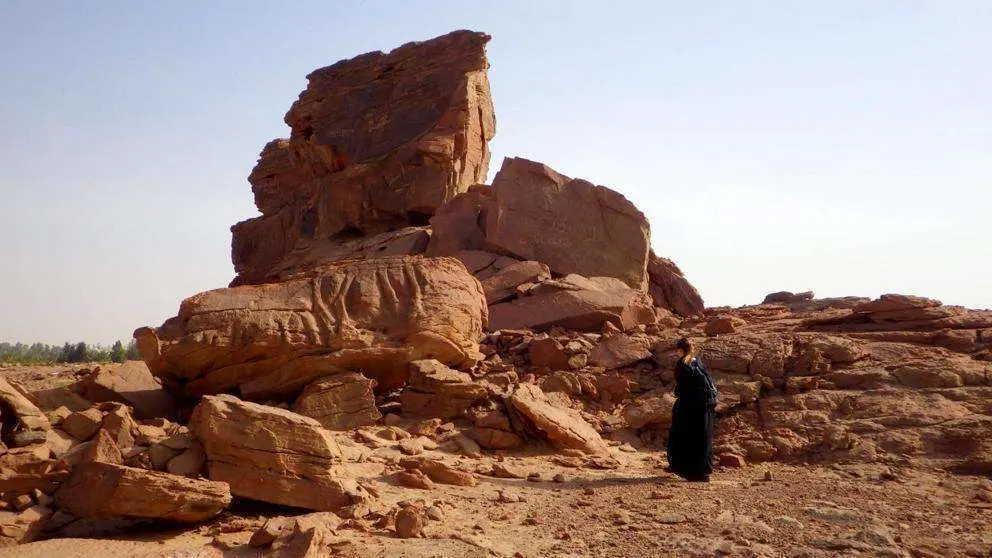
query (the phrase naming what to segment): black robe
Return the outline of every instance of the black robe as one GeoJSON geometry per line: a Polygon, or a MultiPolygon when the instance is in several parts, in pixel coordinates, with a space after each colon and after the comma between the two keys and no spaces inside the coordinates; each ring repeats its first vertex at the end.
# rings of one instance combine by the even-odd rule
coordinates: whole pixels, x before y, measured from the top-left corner
{"type": "Polygon", "coordinates": [[[712,441],[715,418],[715,403],[711,389],[712,382],[706,369],[698,359],[694,359],[693,364],[688,365],[680,359],[676,365],[675,376],[676,384],[674,392],[677,399],[674,407],[667,448],[670,468],[673,473],[690,480],[702,480],[712,473],[713,449],[712,441]]]}

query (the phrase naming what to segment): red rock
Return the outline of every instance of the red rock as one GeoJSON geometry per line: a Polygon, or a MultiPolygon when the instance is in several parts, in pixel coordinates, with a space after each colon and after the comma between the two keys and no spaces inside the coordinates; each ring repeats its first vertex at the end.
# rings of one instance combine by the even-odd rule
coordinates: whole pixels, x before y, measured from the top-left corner
{"type": "Polygon", "coordinates": [[[76,439],[83,442],[93,436],[100,427],[103,420],[103,414],[98,408],[92,407],[83,411],[74,412],[68,416],[60,423],[60,427],[76,439]]]}
{"type": "MultiPolygon", "coordinates": [[[[45,414],[20,390],[13,384],[0,377],[0,400],[5,406],[3,413],[10,409],[18,422],[27,430],[43,432],[50,429],[51,425],[45,414]]],[[[3,417],[5,434],[7,430],[7,417],[3,417]]]]}
{"type": "Polygon", "coordinates": [[[543,392],[534,384],[520,384],[508,400],[508,403],[521,413],[554,444],[562,448],[576,449],[591,454],[608,454],[607,446],[600,436],[577,412],[552,406],[543,392]]]}
{"type": "Polygon", "coordinates": [[[460,486],[475,486],[478,482],[475,476],[471,473],[457,469],[441,461],[425,457],[410,457],[401,459],[399,465],[408,470],[416,469],[427,475],[432,481],[443,484],[448,484],[460,486]]]}
{"type": "Polygon", "coordinates": [[[651,251],[647,268],[649,279],[649,291],[656,306],[668,309],[681,316],[687,317],[701,315],[705,309],[703,300],[694,286],[690,284],[676,264],[668,259],[657,256],[651,251]]]}
{"type": "Polygon", "coordinates": [[[516,296],[516,289],[518,285],[529,282],[537,282],[551,278],[550,272],[545,264],[534,261],[520,261],[503,268],[481,282],[488,304],[494,304],[505,301],[516,296]]]}
{"type": "Polygon", "coordinates": [[[122,406],[118,406],[104,415],[101,428],[107,432],[124,454],[130,451],[135,444],[135,434],[137,431],[137,424],[132,418],[128,409],[122,406]]]}
{"type": "Polygon", "coordinates": [[[489,308],[489,330],[522,329],[545,330],[557,326],[579,331],[602,331],[605,323],[611,323],[622,330],[629,329],[641,324],[654,323],[655,316],[650,297],[644,292],[628,288],[624,285],[601,278],[586,279],[579,276],[569,276],[540,292],[508,302],[494,305],[489,308]]]}
{"type": "Polygon", "coordinates": [[[432,490],[435,486],[433,482],[428,476],[418,469],[408,469],[397,473],[397,482],[401,485],[406,487],[427,490],[432,490]]]}
{"type": "Polygon", "coordinates": [[[77,466],[70,477],[55,494],[58,507],[78,517],[129,517],[163,519],[186,522],[198,522],[214,517],[231,504],[231,494],[226,483],[191,479],[168,474],[101,462],[90,462],[77,466]]]}
{"type": "Polygon", "coordinates": [[[892,294],[883,294],[881,297],[871,302],[865,303],[858,306],[853,310],[857,313],[875,313],[937,307],[941,306],[941,302],[936,300],[912,295],[892,294]]]}
{"type": "Polygon", "coordinates": [[[787,291],[781,291],[769,294],[763,300],[762,304],[775,304],[782,303],[786,304],[795,303],[800,303],[810,301],[814,299],[814,292],[810,291],[799,293],[794,293],[787,291]]]}
{"type": "Polygon", "coordinates": [[[728,453],[718,455],[718,461],[721,466],[732,468],[742,468],[746,466],[746,461],[744,457],[740,455],[728,453]]]}
{"type": "Polygon", "coordinates": [[[423,417],[454,418],[463,415],[473,403],[485,398],[488,393],[483,384],[475,383],[470,375],[449,368],[436,360],[421,360],[410,363],[411,372],[409,381],[401,396],[401,403],[404,415],[423,417]]]}
{"type": "Polygon", "coordinates": [[[431,222],[436,234],[428,248],[428,254],[449,254],[457,250],[489,250],[512,255],[520,259],[544,262],[554,273],[617,277],[635,289],[645,289],[647,285],[647,265],[650,231],[643,214],[619,193],[583,180],[569,178],[540,163],[518,158],[506,158],[493,183],[491,191],[474,191],[456,199],[431,222]]]}
{"type": "Polygon", "coordinates": [[[706,334],[712,336],[726,334],[736,333],[742,326],[747,325],[745,321],[734,316],[728,315],[718,315],[707,322],[704,330],[706,334]]]}
{"type": "Polygon", "coordinates": [[[322,378],[308,385],[293,405],[293,410],[300,414],[314,418],[327,428],[334,430],[345,430],[375,423],[381,416],[375,403],[375,398],[372,390],[374,382],[357,372],[345,372],[322,378]]]}
{"type": "Polygon", "coordinates": [[[295,393],[314,380],[350,368],[360,369],[377,381],[380,388],[389,390],[405,383],[408,362],[430,357],[451,365],[470,366],[481,358],[477,344],[488,313],[480,286],[459,261],[450,258],[390,257],[328,265],[308,276],[273,284],[220,289],[195,295],[182,303],[179,314],[157,329],[143,328],[135,332],[141,354],[153,372],[178,384],[186,383],[185,392],[196,395],[223,392],[239,386],[245,398],[266,399],[295,393]]]}
{"type": "MultiPolygon", "coordinates": [[[[232,256],[238,276],[233,284],[258,283],[287,258],[323,243],[333,243],[351,231],[377,233],[411,224],[423,224],[441,204],[486,178],[489,158],[487,143],[496,130],[486,71],[485,45],[490,37],[481,33],[458,31],[425,42],[405,44],[389,53],[369,53],[311,72],[308,86],[285,116],[292,130],[289,140],[277,140],[266,146],[250,179],[261,216],[233,226],[232,256]]],[[[320,261],[301,262],[304,268],[320,261]]]]}
{"type": "Polygon", "coordinates": [[[627,404],[623,410],[623,416],[629,426],[635,429],[650,425],[657,425],[664,426],[670,424],[675,400],[674,395],[667,393],[655,393],[640,397],[627,404]]]}
{"type": "Polygon", "coordinates": [[[522,445],[523,441],[517,434],[503,429],[484,427],[476,427],[468,431],[469,436],[481,446],[490,449],[511,449],[516,448],[522,445]]]}
{"type": "Polygon", "coordinates": [[[206,456],[200,444],[195,442],[187,448],[167,462],[166,469],[170,474],[195,478],[199,476],[203,469],[206,461],[206,456]]]}
{"type": "Polygon", "coordinates": [[[395,520],[395,530],[398,537],[403,538],[408,538],[423,537],[423,531],[429,520],[424,510],[417,506],[408,506],[401,509],[397,514],[395,520]]]}
{"type": "Polygon", "coordinates": [[[7,546],[29,543],[37,538],[41,533],[47,521],[52,515],[53,511],[45,506],[38,505],[25,509],[19,513],[0,511],[0,548],[7,546]]]}
{"type": "Polygon", "coordinates": [[[340,467],[347,460],[334,438],[314,419],[281,409],[243,401],[229,395],[204,396],[190,418],[190,430],[200,441],[208,460],[210,479],[229,483],[233,495],[269,502],[310,509],[333,511],[353,504],[367,497],[367,493],[340,467]]]}
{"type": "Polygon", "coordinates": [[[619,368],[631,365],[639,361],[651,358],[652,354],[651,350],[656,341],[650,337],[642,334],[631,334],[621,333],[615,335],[602,337],[589,355],[589,363],[595,366],[599,366],[609,369],[619,368]]]}
{"type": "Polygon", "coordinates": [[[124,461],[122,454],[117,444],[114,439],[106,430],[100,429],[80,457],[79,463],[99,462],[113,464],[122,465],[124,461]]]}
{"type": "Polygon", "coordinates": [[[565,352],[564,347],[559,341],[553,338],[546,336],[542,338],[534,338],[530,343],[528,347],[528,352],[530,360],[532,366],[548,368],[552,370],[561,370],[571,368],[570,363],[570,355],[565,352]]]}
{"type": "Polygon", "coordinates": [[[82,382],[83,395],[89,400],[95,402],[115,401],[129,405],[134,409],[134,416],[139,419],[147,419],[159,417],[175,418],[175,405],[171,395],[163,389],[159,381],[153,376],[143,361],[127,361],[119,365],[104,365],[97,367],[89,377],[82,382]]]}

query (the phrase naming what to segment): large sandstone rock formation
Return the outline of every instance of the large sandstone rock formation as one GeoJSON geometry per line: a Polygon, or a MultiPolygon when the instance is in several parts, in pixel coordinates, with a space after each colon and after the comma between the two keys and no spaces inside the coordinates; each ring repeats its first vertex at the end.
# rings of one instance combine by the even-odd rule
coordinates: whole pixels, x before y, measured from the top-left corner
{"type": "Polygon", "coordinates": [[[477,343],[488,315],[481,286],[457,260],[445,258],[395,257],[331,264],[304,275],[278,283],[213,290],[196,295],[182,302],[179,315],[166,321],[160,329],[142,328],[135,333],[141,353],[153,372],[183,386],[187,395],[219,393],[239,386],[243,397],[258,399],[295,394],[315,379],[355,367],[374,379],[385,389],[404,384],[409,361],[430,357],[457,367],[472,366],[480,357],[477,343]]]}
{"type": "Polygon", "coordinates": [[[449,255],[461,250],[484,250],[545,263],[555,274],[564,275],[573,273],[588,276],[606,276],[619,278],[633,289],[646,288],[650,232],[648,223],[642,213],[619,193],[583,180],[568,178],[543,164],[520,158],[506,158],[490,190],[476,189],[455,200],[430,220],[435,233],[428,248],[428,255],[449,255]]]}
{"type": "Polygon", "coordinates": [[[261,216],[233,226],[232,258],[238,275],[233,284],[257,283],[314,264],[327,256],[323,246],[359,234],[377,234],[408,225],[422,225],[446,201],[487,177],[489,158],[487,142],[495,134],[495,120],[489,90],[485,46],[490,37],[480,32],[458,31],[428,41],[407,44],[388,53],[372,52],[316,70],[308,76],[309,84],[284,117],[291,130],[289,140],[275,140],[266,146],[250,179],[261,216]]]}

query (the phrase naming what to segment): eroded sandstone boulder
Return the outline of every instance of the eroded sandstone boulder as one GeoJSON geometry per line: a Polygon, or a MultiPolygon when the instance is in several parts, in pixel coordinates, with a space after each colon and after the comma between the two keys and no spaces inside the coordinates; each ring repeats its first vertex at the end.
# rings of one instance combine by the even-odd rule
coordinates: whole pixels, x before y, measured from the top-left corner
{"type": "Polygon", "coordinates": [[[341,467],[346,458],[341,448],[330,434],[317,420],[285,410],[240,400],[230,395],[204,396],[190,419],[190,431],[199,439],[207,458],[209,477],[213,480],[229,483],[232,494],[257,500],[310,509],[332,511],[357,503],[369,496],[341,467]]]}
{"type": "Polygon", "coordinates": [[[490,307],[489,326],[491,330],[510,329],[523,329],[544,330],[557,326],[580,331],[601,331],[607,322],[622,330],[629,329],[640,324],[654,323],[656,317],[650,296],[644,291],[632,289],[622,282],[610,277],[599,277],[587,278],[572,274],[562,279],[545,281],[531,289],[529,294],[505,303],[496,304],[490,307]]]}
{"type": "Polygon", "coordinates": [[[608,450],[606,444],[595,430],[575,411],[554,406],[550,402],[542,390],[536,384],[520,384],[508,400],[508,404],[523,415],[555,445],[562,448],[574,449],[593,454],[607,454],[608,450]]]}
{"type": "Polygon", "coordinates": [[[487,177],[489,157],[487,142],[495,134],[495,120],[489,90],[485,46],[490,37],[481,32],[457,31],[431,40],[404,45],[388,53],[372,52],[311,72],[307,86],[285,116],[292,131],[288,140],[275,140],[266,146],[250,179],[261,216],[233,226],[232,256],[238,275],[233,284],[257,283],[290,265],[302,269],[326,260],[319,244],[333,244],[352,233],[375,234],[406,225],[423,225],[441,204],[487,177]]]}
{"type": "Polygon", "coordinates": [[[176,410],[172,397],[152,374],[144,361],[127,361],[119,365],[101,365],[87,378],[82,383],[82,395],[92,402],[116,401],[133,407],[135,417],[139,419],[164,418],[174,418],[176,410]]]}
{"type": "Polygon", "coordinates": [[[675,263],[666,258],[659,257],[651,250],[647,268],[649,283],[649,291],[656,305],[663,308],[669,309],[678,314],[685,317],[700,315],[704,310],[704,303],[696,288],[686,279],[681,270],[675,263]]]}
{"type": "Polygon", "coordinates": [[[3,435],[16,428],[22,428],[32,431],[44,432],[50,429],[51,425],[45,414],[19,389],[5,379],[0,378],[0,419],[3,423],[3,435]]]}
{"type": "Polygon", "coordinates": [[[635,289],[646,289],[650,230],[642,213],[619,193],[583,180],[566,177],[540,163],[520,158],[506,158],[490,190],[476,189],[456,199],[431,220],[434,233],[427,253],[449,255],[458,250],[486,250],[544,263],[555,273],[616,277],[635,289]]]}
{"type": "Polygon", "coordinates": [[[477,343],[487,318],[487,309],[481,287],[459,261],[449,258],[388,257],[368,260],[334,263],[281,283],[219,289],[195,295],[182,303],[179,314],[156,329],[142,328],[134,332],[142,355],[152,372],[181,387],[189,395],[213,394],[239,387],[244,397],[256,400],[294,395],[315,379],[349,369],[359,369],[385,389],[401,386],[406,380],[408,362],[429,357],[457,367],[469,367],[481,358],[477,343]]]}
{"type": "Polygon", "coordinates": [[[322,378],[308,385],[293,405],[293,410],[300,414],[317,419],[324,427],[334,430],[345,430],[375,423],[381,416],[376,406],[373,391],[373,381],[356,372],[344,372],[322,378]]]}
{"type": "Polygon", "coordinates": [[[186,522],[198,522],[214,517],[231,504],[231,493],[226,483],[205,480],[191,479],[171,474],[145,470],[99,461],[92,461],[78,465],[56,494],[56,500],[58,507],[78,517],[126,517],[163,519],[186,522]]]}
{"type": "Polygon", "coordinates": [[[452,418],[462,416],[473,403],[488,396],[484,385],[475,382],[469,374],[451,369],[436,360],[421,360],[410,363],[411,372],[409,381],[401,396],[401,403],[404,414],[423,417],[452,418]]]}

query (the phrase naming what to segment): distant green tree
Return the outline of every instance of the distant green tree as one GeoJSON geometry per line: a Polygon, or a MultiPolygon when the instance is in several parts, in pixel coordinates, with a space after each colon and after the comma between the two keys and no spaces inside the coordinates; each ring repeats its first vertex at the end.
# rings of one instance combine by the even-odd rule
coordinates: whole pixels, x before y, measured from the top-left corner
{"type": "Polygon", "coordinates": [[[126,349],[126,358],[129,360],[140,360],[140,355],[137,348],[136,341],[132,338],[128,343],[126,349]]]}
{"type": "Polygon", "coordinates": [[[121,363],[125,361],[127,355],[122,342],[119,340],[114,343],[114,344],[110,352],[110,360],[114,362],[121,363]]]}
{"type": "Polygon", "coordinates": [[[86,362],[88,358],[87,346],[85,342],[80,342],[74,346],[70,354],[68,362],[75,363],[86,362]]]}
{"type": "Polygon", "coordinates": [[[72,358],[75,346],[68,342],[63,345],[57,358],[57,362],[64,363],[72,362],[72,358]]]}

